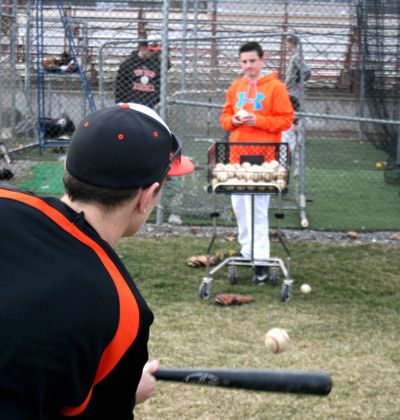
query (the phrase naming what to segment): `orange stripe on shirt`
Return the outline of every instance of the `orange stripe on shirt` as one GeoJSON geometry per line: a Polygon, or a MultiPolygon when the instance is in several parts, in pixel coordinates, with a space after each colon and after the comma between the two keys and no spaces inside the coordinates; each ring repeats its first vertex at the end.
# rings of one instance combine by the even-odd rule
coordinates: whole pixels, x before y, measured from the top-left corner
{"type": "Polygon", "coordinates": [[[93,388],[96,384],[109,374],[119,361],[136,338],[139,328],[140,316],[137,302],[125,279],[103,248],[96,242],[78,228],[59,211],[48,204],[40,198],[16,191],[0,189],[0,198],[11,199],[23,203],[36,209],[44,214],[61,228],[92,249],[97,255],[110,275],[117,290],[120,305],[119,322],[117,330],[113,338],[104,351],[101,357],[94,381],[85,399],[79,406],[73,407],[64,407],[62,413],[67,416],[74,416],[83,412],[89,403],[93,388]]]}

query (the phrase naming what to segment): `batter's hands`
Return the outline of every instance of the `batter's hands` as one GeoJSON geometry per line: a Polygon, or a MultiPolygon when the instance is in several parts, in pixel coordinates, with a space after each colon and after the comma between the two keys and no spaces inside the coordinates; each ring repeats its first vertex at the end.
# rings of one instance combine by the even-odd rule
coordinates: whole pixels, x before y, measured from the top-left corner
{"type": "Polygon", "coordinates": [[[156,380],[153,373],[159,369],[160,365],[159,361],[156,359],[146,363],[143,369],[142,376],[137,389],[136,394],[136,404],[142,403],[152,396],[154,394],[156,385],[156,380]]]}

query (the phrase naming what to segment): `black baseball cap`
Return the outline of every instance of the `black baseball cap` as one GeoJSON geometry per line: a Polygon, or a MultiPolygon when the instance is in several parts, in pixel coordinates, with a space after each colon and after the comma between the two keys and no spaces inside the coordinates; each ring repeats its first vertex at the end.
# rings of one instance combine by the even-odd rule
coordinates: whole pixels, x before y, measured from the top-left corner
{"type": "Polygon", "coordinates": [[[194,166],[190,159],[181,155],[181,143],[155,111],[143,105],[134,103],[122,103],[94,112],[85,117],[78,125],[71,139],[66,160],[66,169],[75,178],[90,185],[113,189],[132,189],[142,187],[146,188],[155,182],[159,182],[166,176],[181,176],[193,172],[194,166]]]}
{"type": "Polygon", "coordinates": [[[161,51],[161,47],[157,41],[143,41],[139,43],[139,45],[147,48],[148,50],[153,51],[161,51]]]}

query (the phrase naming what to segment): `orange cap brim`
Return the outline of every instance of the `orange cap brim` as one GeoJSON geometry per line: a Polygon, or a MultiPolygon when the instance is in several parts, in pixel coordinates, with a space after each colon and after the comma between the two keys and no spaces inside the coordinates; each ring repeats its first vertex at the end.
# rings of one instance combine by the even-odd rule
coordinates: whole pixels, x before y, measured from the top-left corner
{"type": "Polygon", "coordinates": [[[170,168],[167,174],[169,176],[181,176],[189,174],[193,172],[195,168],[195,167],[193,163],[189,158],[185,156],[181,156],[180,158],[175,159],[172,163],[170,168]]]}
{"type": "Polygon", "coordinates": [[[151,51],[161,51],[161,47],[159,46],[148,46],[147,49],[151,51]]]}

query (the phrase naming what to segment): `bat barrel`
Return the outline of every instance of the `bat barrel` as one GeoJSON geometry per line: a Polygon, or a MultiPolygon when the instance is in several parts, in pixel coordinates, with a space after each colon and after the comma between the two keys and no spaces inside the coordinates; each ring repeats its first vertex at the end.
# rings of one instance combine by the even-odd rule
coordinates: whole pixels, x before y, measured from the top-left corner
{"type": "Polygon", "coordinates": [[[332,387],[332,380],[330,376],[323,372],[284,370],[252,369],[207,369],[185,368],[163,368],[155,372],[155,377],[161,380],[174,381],[204,385],[254,390],[259,391],[308,394],[319,395],[328,395],[332,387]]]}

